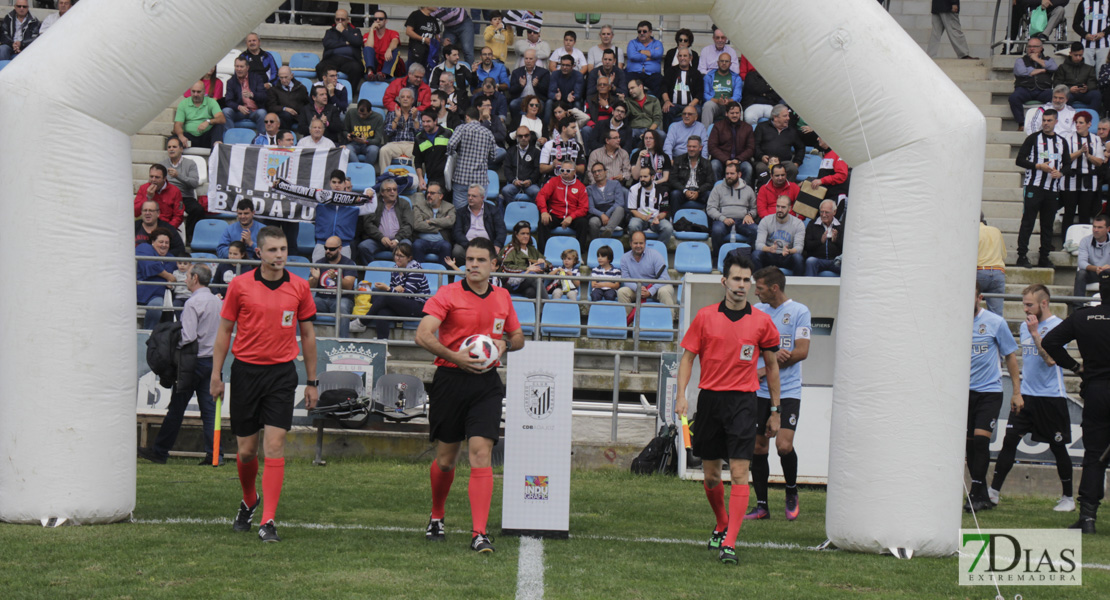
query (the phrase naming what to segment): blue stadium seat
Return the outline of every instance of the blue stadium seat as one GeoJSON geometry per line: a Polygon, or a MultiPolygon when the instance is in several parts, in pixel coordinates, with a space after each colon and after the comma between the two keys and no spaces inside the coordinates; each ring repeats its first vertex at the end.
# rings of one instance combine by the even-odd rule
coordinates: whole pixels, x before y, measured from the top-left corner
{"type": "Polygon", "coordinates": [[[286,269],[292,274],[299,276],[307,281],[310,276],[310,268],[305,266],[298,266],[293,263],[309,263],[310,259],[300,256],[294,255],[290,255],[287,259],[286,269]]]}
{"type": "MultiPolygon", "coordinates": [[[[349,79],[346,73],[342,71],[337,71],[337,79],[350,82],[349,81],[349,79]]],[[[349,88],[349,84],[344,84],[346,85],[344,86],[349,88]]],[[[349,91],[348,93],[348,97],[350,95],[349,91]]]]}
{"type": "Polygon", "coordinates": [[[555,265],[562,265],[561,253],[568,248],[575,250],[581,257],[582,251],[580,245],[577,239],[573,237],[563,237],[552,237],[548,239],[544,250],[544,254],[547,260],[555,265]]]}
{"type": "Polygon", "coordinates": [[[228,144],[250,144],[257,135],[253,128],[253,123],[251,123],[252,129],[238,128],[230,128],[225,130],[223,137],[223,143],[228,144]]]}
{"type": "Polygon", "coordinates": [[[296,247],[297,253],[310,258],[315,247],[315,232],[313,223],[301,221],[298,225],[298,233],[296,243],[296,247]]]}
{"type": "Polygon", "coordinates": [[[809,179],[816,178],[818,174],[823,157],[818,154],[806,154],[803,159],[803,163],[799,166],[796,181],[800,182],[809,179]]]}
{"type": "Polygon", "coordinates": [[[669,265],[668,254],[668,250],[665,243],[659,241],[654,239],[648,239],[646,242],[646,248],[650,248],[656,250],[664,259],[669,265]]]}
{"type": "Polygon", "coordinates": [[[358,96],[360,100],[365,99],[371,102],[372,106],[376,108],[383,108],[384,93],[388,87],[388,83],[384,82],[374,82],[366,81],[361,84],[358,96]]]}
{"type": "Polygon", "coordinates": [[[680,273],[711,273],[713,269],[712,258],[709,246],[702,242],[681,242],[676,248],[674,268],[680,273]]]}
{"type": "Polygon", "coordinates": [[[493,170],[487,170],[488,178],[488,183],[486,193],[486,200],[496,202],[499,196],[501,187],[499,181],[499,176],[497,172],[493,170]]]}
{"type": "Polygon", "coordinates": [[[548,303],[543,305],[541,320],[541,334],[547,336],[576,338],[582,336],[580,327],[581,321],[579,306],[574,304],[548,303]]]}
{"type": "MultiPolygon", "coordinates": [[[[372,284],[380,282],[388,285],[390,281],[391,272],[385,271],[372,271],[366,270],[362,279],[372,284]]],[[[367,267],[384,268],[396,268],[396,264],[392,261],[375,260],[369,263],[367,267]]]]}
{"type": "Polygon", "coordinates": [[[718,251],[717,270],[723,273],[723,266],[725,258],[730,251],[737,248],[747,248],[749,257],[751,252],[751,246],[747,244],[738,242],[734,243],[728,243],[722,244],[721,248],[718,251]]]}
{"type": "Polygon", "coordinates": [[[530,336],[534,333],[534,329],[536,322],[535,305],[532,301],[517,299],[513,299],[512,303],[518,319],[521,324],[523,335],[530,336]]]}
{"type": "Polygon", "coordinates": [[[218,258],[216,254],[205,252],[193,252],[189,254],[193,258],[214,259],[218,258]]]}
{"type": "Polygon", "coordinates": [[[522,221],[528,221],[533,229],[537,228],[539,223],[539,213],[538,208],[534,203],[526,202],[511,202],[505,206],[504,216],[504,220],[507,231],[511,231],[517,222],[522,221]]]}
{"type": "Polygon", "coordinates": [[[210,252],[214,253],[223,234],[227,228],[228,222],[218,219],[201,219],[196,225],[190,247],[192,251],[210,252]]]}
{"type": "Polygon", "coordinates": [[[251,141],[257,133],[254,122],[249,119],[243,119],[245,120],[238,121],[234,123],[234,128],[251,130],[252,134],[251,141]]]}
{"type": "Polygon", "coordinates": [[[273,51],[267,51],[272,57],[279,68],[283,65],[283,58],[281,54],[277,52],[273,51]]]}
{"type": "MultiPolygon", "coordinates": [[[[664,307],[657,304],[641,305],[640,312],[639,321],[641,329],[665,329],[673,327],[672,313],[672,309],[668,307],[664,307]]],[[[652,331],[640,331],[640,339],[644,340],[659,341],[673,341],[674,337],[674,332],[652,331]]]]}
{"type": "Polygon", "coordinates": [[[706,233],[674,231],[674,237],[679,240],[689,240],[700,241],[707,240],[709,236],[708,230],[709,225],[707,216],[704,210],[698,209],[681,209],[674,213],[670,218],[672,224],[677,223],[680,219],[684,218],[692,223],[705,226],[707,229],[706,233]]]}
{"type": "Polygon", "coordinates": [[[376,182],[375,166],[367,163],[353,163],[349,162],[347,168],[347,175],[350,179],[353,190],[357,192],[361,192],[374,186],[376,182]]]}
{"type": "Polygon", "coordinates": [[[310,91],[314,83],[311,78],[305,77],[296,77],[294,78],[305,86],[306,90],[310,91]]]}
{"type": "Polygon", "coordinates": [[[298,71],[308,71],[315,74],[316,65],[321,61],[317,54],[309,52],[300,52],[292,54],[289,64],[290,68],[296,76],[298,71]]]}
{"type": "Polygon", "coordinates": [[[820,277],[840,277],[840,274],[837,273],[833,271],[820,271],[817,276],[820,277]]]}
{"type": "Polygon", "coordinates": [[[11,60],[4,60],[0,61],[0,70],[1,70],[10,64],[11,60]]]}
{"type": "Polygon", "coordinates": [[[598,238],[591,241],[586,262],[592,269],[598,267],[597,254],[597,250],[602,246],[609,246],[612,250],[614,255],[612,261],[613,266],[619,268],[621,259],[625,251],[623,245],[619,239],[605,238],[598,238]]]}
{"type": "Polygon", "coordinates": [[[627,325],[625,307],[600,304],[590,305],[587,323],[587,337],[599,339],[614,339],[623,340],[627,339],[628,330],[624,329],[627,325]]]}

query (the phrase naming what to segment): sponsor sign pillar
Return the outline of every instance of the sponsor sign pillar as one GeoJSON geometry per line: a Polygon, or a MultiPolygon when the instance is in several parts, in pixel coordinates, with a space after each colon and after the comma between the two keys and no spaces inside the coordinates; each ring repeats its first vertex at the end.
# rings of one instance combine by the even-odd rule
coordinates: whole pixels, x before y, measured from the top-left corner
{"type": "Polygon", "coordinates": [[[505,455],[503,487],[502,534],[566,538],[569,532],[569,520],[573,363],[573,342],[529,342],[522,351],[513,354],[509,363],[506,388],[505,455]]]}

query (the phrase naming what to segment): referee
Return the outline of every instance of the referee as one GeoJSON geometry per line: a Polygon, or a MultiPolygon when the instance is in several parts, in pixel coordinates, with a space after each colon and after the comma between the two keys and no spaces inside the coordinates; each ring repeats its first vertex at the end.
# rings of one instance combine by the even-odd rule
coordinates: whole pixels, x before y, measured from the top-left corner
{"type": "Polygon", "coordinates": [[[499,434],[505,388],[495,368],[482,372],[479,367],[483,361],[459,350],[463,341],[473,335],[487,335],[493,339],[501,354],[523,348],[525,340],[508,291],[490,284],[495,248],[489,238],[477,237],[470,241],[466,251],[465,279],[440,288],[424,305],[424,315],[416,334],[416,343],[437,357],[434,363],[437,367],[429,393],[429,430],[431,439],[436,441],[436,456],[430,468],[432,507],[425,535],[426,541],[437,542],[445,540],[444,518],[446,502],[453,480],[462,441],[466,439],[471,469],[468,490],[472,519],[471,549],[480,553],[493,553],[494,549],[487,525],[494,484],[491,463],[491,453],[499,434]]]}
{"type": "Polygon", "coordinates": [[[695,356],[700,360],[701,370],[699,385],[698,412],[693,431],[693,453],[703,460],[704,490],[717,520],[708,545],[709,549],[719,549],[719,560],[726,564],[737,564],[735,544],[749,500],[748,474],[757,436],[762,432],[768,437],[774,437],[779,429],[779,368],[776,354],[779,348],[779,332],[769,317],[748,302],[747,295],[751,287],[752,263],[746,256],[730,253],[724,259],[722,283],[727,293],[720,304],[707,306],[699,310],[682,340],[684,353],[679,365],[676,415],[686,415],[688,407],[685,391],[690,379],[695,356]],[[765,424],[758,418],[756,392],[760,386],[756,363],[761,355],[767,364],[766,378],[770,392],[770,416],[765,424]],[[724,458],[729,460],[731,487],[729,506],[726,511],[721,475],[724,458]]]}
{"type": "Polygon", "coordinates": [[[259,267],[233,279],[227,288],[214,350],[210,390],[213,397],[221,397],[225,388],[220,375],[227,355],[232,329],[236,328],[231,375],[230,415],[232,432],[236,435],[238,447],[237,464],[243,495],[233,526],[234,531],[249,532],[254,511],[261,500],[256,490],[258,467],[258,432],[264,428],[265,467],[262,478],[264,504],[259,534],[262,542],[279,542],[274,520],[284,477],[284,444],[287,431],[291,428],[298,376],[294,365],[299,352],[296,336],[299,329],[306,373],[305,404],[311,410],[318,400],[316,372],[316,344],[313,323],[316,311],[308,282],[284,269],[288,253],[287,239],[280,228],[267,225],[258,232],[256,242],[261,262],[259,267]]]}
{"type": "MultiPolygon", "coordinates": [[[[1105,301],[1099,306],[1078,309],[1043,338],[1042,347],[1059,366],[1081,375],[1083,381],[1081,391],[1084,401],[1082,424],[1084,452],[1079,490],[1080,518],[1070,527],[1094,535],[1097,510],[1104,493],[1105,471],[1107,467],[1107,448],[1110,444],[1110,305],[1105,301]],[[1076,339],[1083,362],[1082,366],[1069,355],[1065,345],[1076,339]]],[[[1110,298],[1110,270],[1099,273],[1100,296],[1104,299],[1110,298]]]]}

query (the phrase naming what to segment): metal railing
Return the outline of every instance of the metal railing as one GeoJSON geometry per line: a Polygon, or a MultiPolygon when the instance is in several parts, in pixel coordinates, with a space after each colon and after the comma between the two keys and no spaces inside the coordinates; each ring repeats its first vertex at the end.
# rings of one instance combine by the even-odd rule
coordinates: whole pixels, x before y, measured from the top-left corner
{"type": "MultiPolygon", "coordinates": [[[[586,306],[601,305],[632,307],[638,309],[633,324],[624,326],[608,325],[598,328],[615,331],[631,331],[633,339],[632,351],[582,348],[574,348],[575,356],[610,357],[613,363],[612,392],[610,405],[607,410],[611,413],[611,442],[617,442],[620,414],[646,414],[647,410],[641,406],[634,409],[621,408],[619,397],[621,389],[623,357],[632,357],[633,363],[630,373],[639,373],[640,358],[661,360],[662,352],[640,350],[640,332],[663,332],[678,333],[677,328],[657,329],[640,327],[640,308],[643,304],[641,295],[637,293],[633,303],[610,301],[566,300],[544,299],[540,293],[534,298],[513,297],[518,301],[534,302],[536,306],[536,318],[534,323],[521,323],[533,327],[532,340],[542,339],[541,325],[542,305],[548,303],[573,304],[586,306]]],[[[336,310],[328,315],[334,317],[337,332],[342,318],[368,318],[404,322],[419,321],[423,317],[403,317],[392,315],[360,315],[342,312],[342,296],[369,293],[376,295],[427,298],[431,295],[377,290],[369,292],[339,288],[312,288],[313,292],[323,291],[336,294],[336,310]]],[[[440,285],[446,285],[446,278],[465,276],[463,272],[432,269],[413,269],[341,265],[322,263],[287,262],[286,267],[303,268],[337,269],[342,277],[344,272],[392,272],[418,273],[443,278],[440,285]]],[[[563,280],[613,282],[645,284],[663,283],[677,286],[682,281],[650,279],[617,279],[609,277],[575,276],[568,275],[494,273],[497,278],[520,277],[544,280],[563,280]]],[[[211,264],[234,264],[246,270],[260,265],[261,261],[194,257],[172,257],[172,261],[211,264]]],[[[180,283],[138,281],[138,286],[155,286],[167,289],[184,286],[180,283]]],[[[397,347],[418,347],[414,340],[386,339],[383,343],[397,347]]],[[[155,310],[182,311],[182,307],[166,305],[160,307],[137,305],[137,310],[155,310]]],[[[137,256],[136,261],[165,261],[166,257],[150,256],[137,256]]],[[[578,328],[580,337],[584,326],[579,318],[579,324],[559,324],[554,327],[578,328]]],[[[668,308],[681,314],[681,296],[676,293],[677,304],[668,308]]],[[[598,413],[606,410],[595,404],[598,413]]],[[[223,286],[213,281],[210,285],[223,286]]]]}

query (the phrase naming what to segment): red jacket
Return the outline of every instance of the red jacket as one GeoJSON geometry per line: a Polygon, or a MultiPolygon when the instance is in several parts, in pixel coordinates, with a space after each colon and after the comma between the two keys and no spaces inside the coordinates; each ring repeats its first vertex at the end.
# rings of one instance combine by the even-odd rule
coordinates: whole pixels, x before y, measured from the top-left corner
{"type": "MultiPolygon", "coordinates": [[[[175,227],[180,226],[184,219],[184,210],[181,192],[177,187],[167,182],[161,191],[155,193],[153,200],[158,203],[160,211],[160,219],[169,223],[175,227]]],[[[150,183],[141,185],[134,199],[134,214],[136,218],[140,217],[142,204],[148,200],[147,191],[150,183]]]]}
{"type": "MultiPolygon", "coordinates": [[[[787,181],[785,188],[775,188],[772,183],[768,183],[762,186],[757,196],[757,210],[758,218],[761,219],[765,216],[775,214],[777,198],[781,195],[787,195],[790,199],[792,204],[796,199],[800,189],[797,183],[787,181]]],[[[794,215],[793,209],[790,214],[794,215]]]]}
{"type": "MultiPolygon", "coordinates": [[[[396,98],[400,90],[407,85],[408,81],[407,75],[394,79],[388,86],[383,96],[383,108],[390,112],[395,111],[397,107],[396,98]]],[[[426,110],[430,105],[431,90],[426,83],[421,82],[416,95],[416,105],[419,111],[426,110]]]]}
{"type": "Polygon", "coordinates": [[[833,173],[825,175],[817,179],[821,186],[833,186],[842,184],[847,181],[849,170],[848,165],[831,149],[824,153],[820,171],[825,173],[827,169],[832,169],[833,173]]]}
{"type": "Polygon", "coordinates": [[[556,220],[562,220],[569,216],[573,219],[587,216],[589,202],[586,186],[576,179],[568,186],[560,177],[552,177],[542,188],[536,198],[536,203],[541,214],[548,211],[556,220]]]}

